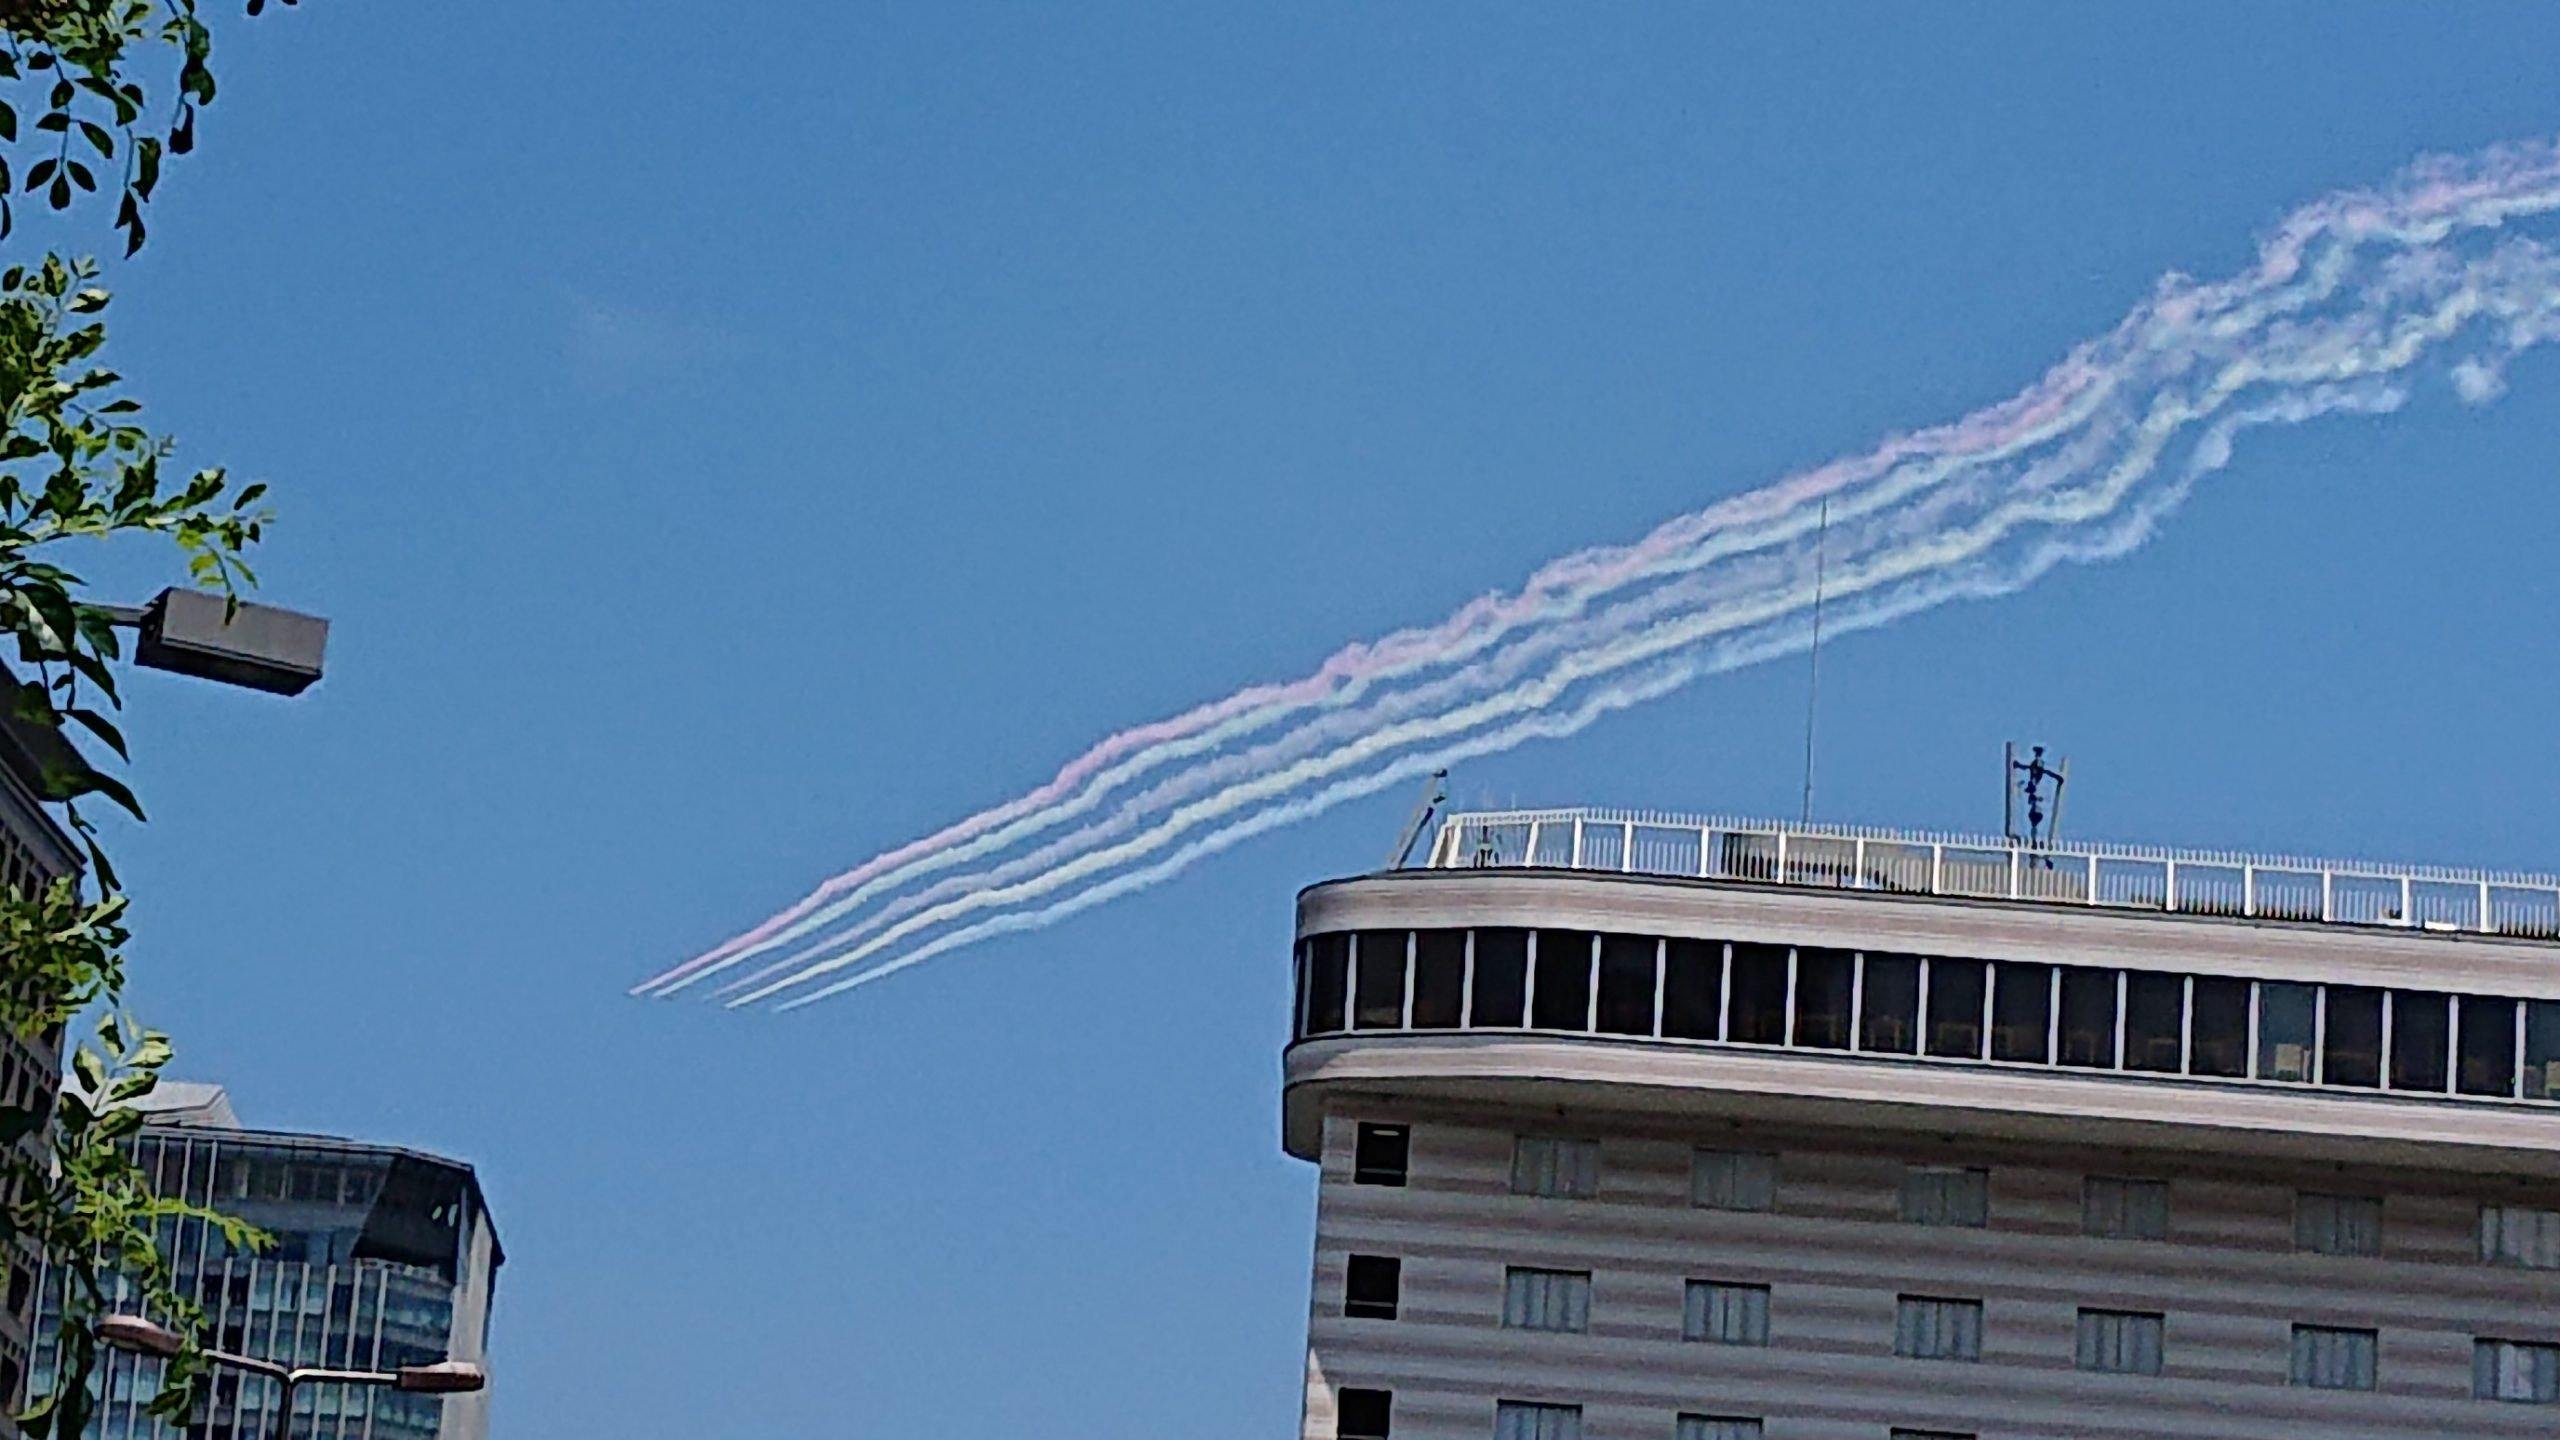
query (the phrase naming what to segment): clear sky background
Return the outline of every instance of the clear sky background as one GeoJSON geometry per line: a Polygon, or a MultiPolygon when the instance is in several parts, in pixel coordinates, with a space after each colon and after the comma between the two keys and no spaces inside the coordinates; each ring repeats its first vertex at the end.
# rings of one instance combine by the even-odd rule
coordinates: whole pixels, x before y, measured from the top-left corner
{"type": "MultiPolygon", "coordinates": [[[[142,927],[135,1001],[255,1123],[410,1142],[477,1162],[512,1256],[497,1293],[495,1411],[500,1436],[1279,1436],[1299,1413],[1314,1174],[1278,1151],[1277,1090],[1293,891],[1379,862],[1412,798],[1395,793],[1240,848],[1153,893],[787,1017],[627,999],[623,991],[852,862],[1034,784],[1105,731],[1313,665],[1343,641],[1429,620],[1543,561],[2011,393],[2174,270],[2228,274],[2286,208],[2437,150],[2560,131],[2560,8],[2539,4],[1781,6],[438,4],[320,1],[225,30],[202,154],[171,170],[145,257],[118,273],[118,363],[188,449],[275,483],[267,598],[334,618],[329,679],[295,703],[138,677],[136,778],[156,818],[126,841],[142,927]]],[[[2152,545],[2129,559],[1843,640],[1825,653],[1821,816],[1936,827],[1996,826],[1999,743],[2042,739],[2073,759],[2072,829],[2110,839],[2560,867],[2553,556],[2560,361],[2537,355],[2484,412],[2432,391],[2399,417],[2254,436],[2152,545]]],[[[1461,768],[1459,799],[1792,813],[1801,777],[1802,661],[1726,676],[1558,743],[1461,768]]]]}

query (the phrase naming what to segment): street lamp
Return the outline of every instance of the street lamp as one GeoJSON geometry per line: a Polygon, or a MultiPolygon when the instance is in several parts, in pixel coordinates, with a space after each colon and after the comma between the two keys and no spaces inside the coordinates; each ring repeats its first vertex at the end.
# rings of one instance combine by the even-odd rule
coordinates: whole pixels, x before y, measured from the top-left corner
{"type": "MultiPolygon", "coordinates": [[[[448,1359],[427,1364],[401,1367],[391,1372],[290,1367],[254,1357],[208,1349],[202,1352],[210,1363],[278,1381],[282,1391],[274,1434],[277,1440],[289,1440],[295,1389],[309,1383],[332,1383],[391,1389],[412,1393],[439,1395],[478,1392],[488,1383],[485,1368],[474,1362],[448,1359]]],[[[165,1359],[178,1355],[185,1345],[180,1335],[139,1315],[121,1314],[104,1318],[96,1324],[98,1336],[112,1347],[142,1356],[165,1359]]]]}
{"type": "Polygon", "coordinates": [[[320,679],[329,623],[323,618],[210,593],[172,587],[163,591],[146,606],[102,606],[113,624],[139,631],[134,660],[143,666],[282,695],[296,695],[320,679]]]}

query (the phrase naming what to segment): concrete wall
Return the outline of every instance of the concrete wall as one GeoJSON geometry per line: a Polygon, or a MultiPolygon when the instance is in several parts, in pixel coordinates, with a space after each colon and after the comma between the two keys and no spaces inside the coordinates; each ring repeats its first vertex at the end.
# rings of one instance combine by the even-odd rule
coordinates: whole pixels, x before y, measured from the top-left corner
{"type": "Polygon", "coordinates": [[[1324,1109],[1304,1437],[1334,1436],[1333,1391],[1344,1384],[1392,1389],[1396,1440],[1486,1440],[1498,1398],[1580,1403],[1587,1440],[1670,1440],[1678,1412],[1762,1416],[1773,1440],[1880,1440],[1897,1425],[2015,1440],[2031,1437],[2392,1440],[2548,1436],[2560,1429],[2560,1408],[2471,1399],[2474,1338],[2560,1342],[2560,1274],[2486,1266],[2475,1258],[2479,1195],[2560,1207],[2560,1185],[2465,1181],[2463,1175],[1910,1133],[1897,1138],[1736,1118],[1605,1119],[1541,1098],[1534,1107],[1335,1091],[1324,1109]],[[2296,1254],[2291,1246],[2295,1188],[2385,1194],[2385,1253],[2377,1259],[2296,1254]],[[2379,1390],[2371,1394],[2300,1389],[2288,1385],[2290,1329],[2297,1322],[2379,1328],[2379,1390]],[[2165,1371],[2157,1377],[2081,1373],[2073,1367],[2079,1306],[2166,1312],[2165,1371]],[[1504,1330],[1499,1323],[1507,1264],[1593,1271],[1591,1330],[1582,1336],[1504,1330]],[[1897,1294],[1982,1298],[1986,1335],[1980,1364],[1898,1358],[1892,1352],[1897,1294]],[[1521,1132],[1602,1138],[1601,1194],[1590,1201],[1514,1196],[1507,1191],[1512,1141],[1521,1132]],[[1905,1162],[1985,1165],[1991,1172],[1988,1229],[1936,1229],[1898,1221],[1899,1183],[1905,1162]],[[1764,1349],[1682,1342],[1683,1283],[1691,1277],[1771,1285],[1771,1343],[1764,1349]],[[2170,1239],[2160,1242],[2096,1239],[2081,1234],[2082,1178],[2090,1172],[2171,1180],[2170,1239]],[[1697,1145],[1780,1153],[1775,1213],[1699,1211],[1689,1204],[1689,1156],[1697,1145]],[[1353,1129],[1361,1118],[1412,1124],[1411,1181],[1404,1189],[1351,1184],[1353,1129]],[[1402,1310],[1395,1321],[1343,1317],[1344,1258],[1355,1251],[1403,1259],[1402,1310]]]}

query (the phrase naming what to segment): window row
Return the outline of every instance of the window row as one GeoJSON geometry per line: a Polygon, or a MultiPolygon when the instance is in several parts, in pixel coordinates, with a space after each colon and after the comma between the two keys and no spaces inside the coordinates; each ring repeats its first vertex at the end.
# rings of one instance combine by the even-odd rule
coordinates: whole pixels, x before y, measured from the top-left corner
{"type": "MultiPolygon", "coordinates": [[[[2291,1334],[2289,1384],[2309,1388],[2371,1391],[2378,1388],[2378,1335],[2374,1330],[2297,1325],[2291,1334]]],[[[2474,1342],[2474,1398],[2530,1404],[2560,1403],[2560,1345],[2485,1339],[2474,1342]]],[[[2163,1317],[2155,1314],[2084,1310],[2079,1313],[2078,1366],[2085,1371],[2145,1375],[2161,1374],[2163,1317]]],[[[1981,1339],[1981,1303],[1902,1296],[1897,1309],[1896,1354],[1920,1358],[1979,1361],[1981,1339]]],[[[1575,1404],[1497,1400],[1493,1440],[1581,1440],[1583,1410],[1575,1404]]],[[[1392,1391],[1345,1388],[1336,1397],[1338,1440],[1392,1440],[1392,1391]]],[[[1673,1440],[1756,1440],[1765,1432],[1762,1418],[1682,1413],[1675,1421],[1673,1440]]],[[[1973,1440],[1969,1434],[1892,1428],[1888,1440],[1973,1440]]]]}
{"type": "MultiPolygon", "coordinates": [[[[2294,1198],[2293,1245],[2300,1252],[2339,1256],[2382,1255],[2384,1199],[2375,1195],[2299,1191],[2294,1198]]],[[[1515,1138],[1510,1176],[1512,1194],[1583,1201],[1600,1195],[1602,1146],[1597,1139],[1524,1134],[1515,1138]]],[[[2092,1237],[2163,1241],[2171,1237],[2170,1185],[2161,1179],[2092,1175],[2083,1178],[2081,1232],[2092,1237]]],[[[1903,1168],[1897,1211],[1903,1223],[1986,1229],[1990,1219],[1990,1172],[1985,1168],[1914,1163],[1903,1168]]],[[[1778,1156],[1774,1152],[1702,1149],[1692,1151],[1689,1200],[1694,1208],[1765,1213],[1779,1208],[1778,1156]]],[[[2491,1203],[2478,1208],[2478,1258],[2485,1264],[2560,1270],[2560,1210],[2491,1203]]],[[[1353,1182],[1402,1187],[1409,1177],[1411,1132],[1405,1125],[1362,1122],[1355,1128],[1353,1182]]]]}
{"type": "Polygon", "coordinates": [[[1300,942],[1296,1033],[1302,1038],[1368,1030],[1526,1029],[2328,1086],[2505,1099],[2560,1101],[2560,1001],[2048,964],[1542,929],[1329,932],[1300,942]]]}

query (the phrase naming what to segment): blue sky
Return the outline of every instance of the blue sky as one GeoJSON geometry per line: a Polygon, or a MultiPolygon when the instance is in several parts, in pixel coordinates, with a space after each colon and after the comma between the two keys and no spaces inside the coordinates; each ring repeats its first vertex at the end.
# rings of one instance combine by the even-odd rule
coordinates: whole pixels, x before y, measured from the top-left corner
{"type": "MultiPolygon", "coordinates": [[[[412,1142],[479,1163],[513,1257],[499,1290],[496,1414],[501,1435],[1277,1435],[1297,1416],[1314,1176],[1278,1152],[1277,1081],[1292,892],[1378,861],[1410,800],[1387,796],[1235,850],[1154,893],[788,1017],[627,1000],[624,990],[856,860],[1035,784],[1105,731],[1313,665],[1343,641],[1428,620],[1559,555],[2011,393],[2174,271],[2225,274],[2290,206],[2435,151],[2560,131],[2548,78],[2560,13],[2541,5],[1761,6],[819,6],[738,0],[721,8],[315,4],[227,30],[202,153],[171,171],[145,257],[118,273],[118,363],[188,447],[275,484],[267,597],[335,620],[329,680],[290,704],[142,676],[132,725],[153,822],[125,840],[143,930],[134,1000],[254,1122],[412,1142]]],[[[2147,550],[1996,603],[1949,607],[1825,652],[1821,814],[1947,828],[1994,825],[2000,741],[2044,739],[2073,758],[2072,828],[2111,838],[2534,867],[2560,866],[2550,436],[2560,432],[2560,362],[2521,361],[2506,400],[2256,436],[2147,550]]],[[[1803,670],[1791,662],[1719,678],[1581,735],[1461,769],[1459,799],[1791,812],[1800,780],[1803,670]]]]}

